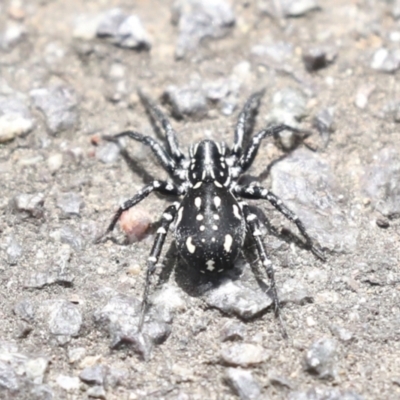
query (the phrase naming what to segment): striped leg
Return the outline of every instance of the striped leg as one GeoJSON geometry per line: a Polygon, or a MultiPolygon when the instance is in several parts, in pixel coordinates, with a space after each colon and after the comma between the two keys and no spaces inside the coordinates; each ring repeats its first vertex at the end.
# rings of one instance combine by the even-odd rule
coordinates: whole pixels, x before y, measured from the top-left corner
{"type": "Polygon", "coordinates": [[[304,225],[297,215],[284,205],[281,199],[280,199],[274,194],[268,190],[260,186],[256,185],[251,185],[242,187],[238,186],[235,189],[235,194],[243,198],[258,200],[263,199],[267,200],[280,212],[290,221],[296,224],[297,227],[303,236],[306,240],[307,245],[313,254],[324,262],[326,258],[322,251],[319,247],[315,245],[312,239],[309,235],[304,225]]]}
{"type": "Polygon", "coordinates": [[[151,183],[147,185],[138,193],[132,198],[124,202],[116,212],[113,217],[108,227],[104,233],[95,240],[95,244],[99,242],[109,233],[113,230],[115,226],[123,212],[133,207],[147,197],[151,193],[154,191],[161,193],[161,194],[177,196],[183,194],[182,190],[171,182],[161,181],[156,180],[151,183]]]}
{"type": "Polygon", "coordinates": [[[172,127],[168,119],[165,115],[143,92],[139,90],[138,93],[141,100],[143,104],[150,114],[155,116],[155,117],[162,126],[166,136],[167,141],[173,160],[179,165],[181,161],[185,159],[184,154],[180,151],[178,142],[176,132],[172,127]]]}
{"type": "Polygon", "coordinates": [[[162,145],[158,141],[153,138],[134,131],[128,130],[112,136],[105,135],[102,139],[113,142],[118,142],[118,139],[122,138],[126,136],[147,146],[150,147],[153,152],[159,161],[161,165],[171,176],[175,175],[177,168],[175,161],[173,160],[162,145]]]}
{"type": "Polygon", "coordinates": [[[276,125],[260,131],[254,136],[245,150],[239,161],[239,166],[241,169],[241,173],[245,172],[252,164],[256,156],[262,140],[267,137],[271,136],[275,136],[284,130],[288,130],[294,132],[301,132],[298,129],[282,124],[280,125],[276,125]]]}
{"type": "Polygon", "coordinates": [[[252,94],[246,102],[242,110],[239,115],[235,130],[234,141],[234,145],[232,151],[232,155],[236,161],[242,154],[244,137],[251,123],[254,116],[257,112],[260,105],[260,100],[264,94],[265,90],[260,91],[252,94]]]}
{"type": "Polygon", "coordinates": [[[169,227],[175,218],[176,213],[178,205],[177,204],[173,204],[166,209],[163,214],[162,219],[161,225],[158,230],[152,249],[148,258],[146,276],[144,291],[142,300],[142,304],[140,317],[139,324],[139,331],[141,331],[143,326],[145,314],[147,309],[148,303],[149,290],[152,276],[156,268],[156,265],[159,259],[168,231],[169,227]]]}
{"type": "Polygon", "coordinates": [[[270,286],[269,291],[271,294],[274,306],[275,315],[279,320],[284,337],[287,338],[287,334],[282,321],[280,313],[280,304],[276,288],[276,283],[274,273],[274,269],[273,265],[271,261],[268,257],[261,236],[260,223],[256,215],[252,214],[248,206],[245,204],[241,207],[245,218],[247,228],[249,232],[250,232],[255,243],[260,260],[266,272],[270,282],[270,286]]]}

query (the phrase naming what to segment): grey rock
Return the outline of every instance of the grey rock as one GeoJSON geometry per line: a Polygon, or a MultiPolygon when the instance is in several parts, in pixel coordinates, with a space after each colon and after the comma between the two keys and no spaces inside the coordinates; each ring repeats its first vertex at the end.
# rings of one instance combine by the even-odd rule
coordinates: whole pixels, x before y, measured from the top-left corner
{"type": "Polygon", "coordinates": [[[63,211],[64,217],[79,216],[81,208],[83,205],[83,201],[81,195],[77,193],[73,192],[67,192],[65,193],[60,193],[57,198],[57,206],[63,211]]]}
{"type": "Polygon", "coordinates": [[[13,139],[18,136],[26,134],[34,128],[35,122],[31,114],[29,109],[23,100],[13,96],[0,96],[0,143],[3,143],[13,139]]]}
{"type": "Polygon", "coordinates": [[[251,372],[238,368],[228,368],[226,372],[225,379],[227,383],[239,397],[240,399],[244,400],[259,399],[261,392],[261,388],[258,382],[254,378],[251,372]]]}
{"type": "MultiPolygon", "coordinates": [[[[287,87],[279,91],[274,94],[271,111],[267,117],[268,124],[285,124],[294,127],[298,127],[299,123],[307,114],[307,98],[303,93],[298,90],[287,87]]],[[[281,146],[286,150],[292,150],[298,143],[302,139],[303,135],[288,130],[279,133],[279,138],[281,146]]]]}
{"type": "Polygon", "coordinates": [[[257,4],[260,11],[273,16],[276,18],[291,17],[299,17],[304,15],[312,11],[319,9],[319,6],[316,0],[280,0],[272,2],[266,0],[262,0],[257,4]]]}
{"type": "Polygon", "coordinates": [[[16,373],[10,364],[4,361],[0,360],[0,389],[4,389],[8,390],[12,392],[18,390],[20,386],[17,374],[16,373]]]}
{"type": "Polygon", "coordinates": [[[323,146],[325,147],[328,145],[331,133],[335,130],[334,121],[334,108],[326,108],[319,111],[315,116],[313,120],[313,125],[319,132],[323,142],[323,146]]]}
{"type": "Polygon", "coordinates": [[[82,236],[75,231],[75,230],[68,226],[62,226],[59,231],[59,235],[61,243],[67,244],[71,246],[74,250],[78,251],[82,250],[84,245],[82,236]]]}
{"type": "Polygon", "coordinates": [[[52,400],[56,398],[52,388],[47,385],[43,384],[39,385],[36,385],[31,388],[29,395],[29,399],[32,400],[52,400]]]}
{"type": "Polygon", "coordinates": [[[77,123],[78,117],[76,107],[77,109],[77,100],[75,92],[72,89],[65,86],[51,86],[53,87],[35,89],[30,92],[30,95],[36,108],[43,112],[49,131],[53,134],[57,134],[63,131],[72,129],[77,123]]]}
{"type": "Polygon", "coordinates": [[[78,377],[72,377],[64,375],[58,375],[57,379],[56,377],[56,382],[58,386],[67,391],[70,392],[78,391],[80,386],[80,382],[78,377]]]}
{"type": "Polygon", "coordinates": [[[16,303],[13,310],[16,315],[22,319],[27,322],[31,322],[34,320],[35,316],[36,309],[32,301],[28,299],[24,299],[16,303]]]}
{"type": "Polygon", "coordinates": [[[176,118],[182,118],[186,116],[192,117],[198,119],[200,119],[206,115],[208,110],[206,96],[201,86],[197,83],[189,84],[191,85],[179,87],[171,85],[164,91],[163,100],[171,106],[172,115],[176,118]]]}
{"type": "Polygon", "coordinates": [[[138,16],[125,14],[120,8],[115,8],[104,13],[100,20],[97,30],[97,36],[110,38],[113,44],[121,47],[135,49],[151,49],[151,41],[138,16]]]}
{"type": "Polygon", "coordinates": [[[12,237],[9,237],[8,243],[6,251],[7,257],[7,261],[9,265],[16,265],[21,257],[23,253],[23,250],[21,246],[16,240],[14,236],[10,236],[12,237]]]}
{"type": "Polygon", "coordinates": [[[79,378],[84,382],[91,385],[103,385],[108,369],[105,365],[98,364],[86,368],[79,374],[79,378]]]}
{"type": "Polygon", "coordinates": [[[108,333],[111,339],[110,347],[115,348],[124,345],[129,345],[142,359],[147,360],[150,356],[153,345],[151,338],[148,335],[138,332],[138,326],[141,307],[141,303],[136,299],[131,297],[120,295],[112,297],[102,308],[96,310],[94,314],[94,319],[97,324],[108,333]]]}
{"type": "Polygon", "coordinates": [[[58,251],[54,258],[54,265],[46,270],[32,273],[25,282],[24,286],[28,288],[34,288],[39,289],[44,287],[48,285],[57,284],[68,286],[71,286],[74,280],[74,276],[70,271],[69,264],[71,257],[71,250],[69,246],[65,245],[58,251]]]}
{"type": "Polygon", "coordinates": [[[33,358],[26,361],[24,366],[26,377],[35,384],[43,384],[44,376],[49,364],[49,359],[42,357],[37,358],[33,358]]]}
{"type": "Polygon", "coordinates": [[[228,321],[224,326],[222,329],[221,334],[221,340],[224,341],[228,341],[243,340],[246,334],[246,328],[245,324],[238,322],[232,321],[228,321]]]}
{"type": "Polygon", "coordinates": [[[77,347],[75,348],[68,348],[68,359],[69,363],[76,363],[76,362],[81,360],[84,357],[86,353],[86,349],[83,347],[77,347]]]}
{"type": "Polygon", "coordinates": [[[86,393],[89,398],[103,399],[106,400],[106,394],[105,389],[101,386],[93,386],[88,389],[86,393]]]}
{"type": "Polygon", "coordinates": [[[313,302],[313,298],[310,293],[299,280],[293,279],[289,279],[282,285],[278,288],[280,302],[283,304],[289,303],[293,303],[298,305],[302,305],[307,304],[313,302]]]}
{"type": "Polygon", "coordinates": [[[388,120],[392,120],[393,122],[400,123],[400,101],[396,100],[391,100],[384,105],[380,113],[378,113],[378,117],[386,121],[388,120]]]}
{"type": "Polygon", "coordinates": [[[310,389],[306,392],[293,392],[288,395],[288,400],[363,400],[364,398],[352,391],[347,391],[336,388],[326,388],[318,387],[310,389]]]}
{"type": "Polygon", "coordinates": [[[363,178],[363,188],[365,192],[370,198],[373,205],[380,213],[389,218],[398,218],[400,215],[400,158],[395,149],[389,148],[384,148],[376,155],[373,163],[365,169],[365,174],[363,178]]]}
{"type": "Polygon", "coordinates": [[[235,343],[223,347],[221,351],[221,362],[228,365],[235,366],[243,367],[247,367],[260,364],[268,360],[270,356],[262,346],[256,344],[246,343],[235,343]]]}
{"type": "Polygon", "coordinates": [[[177,41],[175,54],[177,59],[185,57],[190,52],[194,51],[199,45],[204,38],[219,38],[225,36],[235,23],[235,17],[231,5],[224,0],[177,0],[173,6],[173,21],[178,24],[179,35],[177,41]]]}
{"type": "Polygon", "coordinates": [[[398,50],[391,51],[391,50],[382,47],[375,52],[372,59],[371,64],[370,63],[371,68],[382,72],[391,73],[395,72],[400,66],[400,51],[398,50]]]}
{"type": "Polygon", "coordinates": [[[306,369],[311,373],[317,375],[321,379],[330,379],[335,378],[337,374],[335,366],[336,356],[336,343],[333,339],[327,338],[321,338],[312,344],[306,353],[305,358],[306,369]]]}
{"type": "Polygon", "coordinates": [[[78,306],[65,300],[50,300],[45,302],[39,307],[38,313],[47,324],[50,332],[57,340],[61,344],[65,344],[71,339],[69,338],[78,336],[82,325],[82,315],[78,306]]]}
{"type": "Polygon", "coordinates": [[[317,154],[303,148],[299,148],[283,160],[277,163],[271,168],[272,190],[276,195],[280,197],[287,207],[297,214],[304,224],[309,233],[322,247],[338,252],[348,252],[355,248],[357,241],[357,230],[345,212],[340,208],[338,200],[341,199],[341,190],[328,164],[317,154]]]}
{"type": "Polygon", "coordinates": [[[229,315],[234,315],[246,320],[250,319],[261,313],[270,307],[273,304],[271,298],[264,293],[257,287],[248,287],[241,281],[234,282],[227,280],[216,288],[210,289],[206,295],[205,300],[208,305],[216,308],[229,315]]]}
{"type": "Polygon", "coordinates": [[[120,147],[115,143],[109,142],[99,146],[96,150],[96,158],[102,162],[106,164],[111,164],[117,161],[119,157],[120,153],[120,147]]]}
{"type": "Polygon", "coordinates": [[[127,368],[121,368],[113,366],[110,366],[109,370],[106,376],[105,377],[105,387],[108,388],[115,388],[119,386],[122,386],[128,381],[129,377],[129,369],[127,368]]]}
{"type": "MultiPolygon", "coordinates": [[[[174,286],[167,284],[157,291],[152,294],[150,298],[150,303],[156,308],[159,315],[163,314],[166,315],[170,313],[181,312],[186,310],[187,306],[187,301],[183,298],[183,294],[181,290],[174,286]]],[[[171,321],[171,317],[168,315],[165,321],[171,321]]]]}
{"type": "Polygon", "coordinates": [[[317,71],[317,70],[325,68],[334,61],[337,55],[336,51],[332,49],[325,48],[321,47],[311,47],[304,51],[303,52],[302,57],[306,70],[309,72],[317,71]]]}
{"type": "Polygon", "coordinates": [[[353,333],[347,329],[335,324],[329,327],[332,333],[333,334],[340,340],[343,342],[347,342],[351,341],[354,337],[353,333]]]}
{"type": "Polygon", "coordinates": [[[10,50],[22,41],[24,40],[27,35],[27,31],[26,27],[22,24],[14,22],[10,22],[6,25],[6,29],[0,34],[0,48],[4,50],[10,50]]]}
{"type": "Polygon", "coordinates": [[[42,218],[44,214],[44,193],[37,193],[35,194],[20,194],[15,196],[11,201],[11,205],[14,211],[20,213],[24,213],[31,217],[38,218],[42,218]]]}

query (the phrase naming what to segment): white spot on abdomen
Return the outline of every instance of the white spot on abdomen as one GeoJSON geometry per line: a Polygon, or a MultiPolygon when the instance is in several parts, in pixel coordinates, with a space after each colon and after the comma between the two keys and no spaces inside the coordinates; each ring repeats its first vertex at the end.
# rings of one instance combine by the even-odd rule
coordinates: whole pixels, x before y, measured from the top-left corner
{"type": "Polygon", "coordinates": [[[202,207],[201,206],[201,202],[202,202],[200,197],[196,197],[195,200],[195,206],[198,208],[202,207]]]}
{"type": "Polygon", "coordinates": [[[217,208],[221,205],[221,198],[217,196],[215,196],[214,199],[214,203],[217,208]]]}
{"type": "Polygon", "coordinates": [[[206,262],[207,268],[207,270],[212,271],[216,268],[214,266],[215,262],[214,260],[209,260],[206,262]]]}
{"type": "Polygon", "coordinates": [[[225,235],[224,248],[225,251],[229,253],[231,251],[231,247],[233,242],[233,239],[231,235],[230,234],[226,234],[228,235],[225,235]]]}
{"type": "Polygon", "coordinates": [[[186,241],[186,246],[189,252],[193,254],[195,252],[196,248],[196,247],[192,242],[192,238],[190,235],[186,241]]]}

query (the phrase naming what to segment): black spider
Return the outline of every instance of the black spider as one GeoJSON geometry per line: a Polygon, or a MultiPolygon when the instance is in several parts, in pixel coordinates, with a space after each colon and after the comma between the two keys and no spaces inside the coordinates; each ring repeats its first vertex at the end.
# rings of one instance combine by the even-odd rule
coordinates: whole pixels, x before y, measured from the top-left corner
{"type": "Polygon", "coordinates": [[[125,131],[114,136],[105,136],[106,140],[115,141],[125,136],[149,146],[161,165],[171,177],[171,181],[154,180],[132,198],[123,203],[114,216],[106,231],[97,241],[113,230],[122,213],[137,204],[154,191],[165,195],[182,196],[182,201],[168,206],[164,212],[148,261],[139,327],[141,331],[148,300],[150,280],[155,270],[170,225],[175,221],[175,239],[178,252],[187,263],[196,267],[201,273],[215,276],[231,268],[242,249],[246,233],[249,232],[255,243],[259,258],[270,280],[270,291],[274,304],[276,316],[279,316],[280,306],[275,283],[273,266],[267,255],[261,236],[260,223],[257,217],[242,199],[266,199],[289,220],[294,222],[306,240],[307,245],[318,258],[325,259],[322,251],[314,245],[303,224],[294,213],[287,208],[277,196],[257,183],[241,186],[238,182],[239,177],[251,166],[256,156],[262,140],[267,137],[277,135],[280,131],[288,130],[299,133],[298,129],[282,124],[263,129],[253,136],[243,152],[243,143],[245,135],[259,106],[264,90],[254,94],[248,99],[239,115],[235,130],[233,148],[229,150],[224,143],[218,143],[211,140],[205,140],[190,146],[188,160],[179,148],[176,133],[161,110],[139,91],[141,99],[150,115],[160,123],[166,135],[166,147],[151,137],[132,131],[125,131]]]}

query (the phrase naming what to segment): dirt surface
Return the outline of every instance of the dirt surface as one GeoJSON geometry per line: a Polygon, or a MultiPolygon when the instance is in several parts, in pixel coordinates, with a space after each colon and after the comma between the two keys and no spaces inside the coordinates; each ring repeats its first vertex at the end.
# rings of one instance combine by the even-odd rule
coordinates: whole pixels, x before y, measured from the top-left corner
{"type": "MultiPolygon", "coordinates": [[[[17,114],[15,125],[0,122],[0,136],[11,135],[0,144],[1,197],[0,202],[0,321],[0,399],[83,399],[87,397],[113,399],[258,399],[400,399],[399,217],[400,147],[399,135],[400,95],[398,80],[400,28],[397,2],[320,0],[319,7],[307,9],[307,1],[232,1],[232,15],[222,9],[226,19],[204,22],[204,41],[199,28],[186,31],[182,21],[190,12],[189,2],[182,2],[181,12],[168,1],[5,1],[0,4],[0,117],[17,114]],[[100,138],[130,128],[156,137],[135,89],[140,87],[164,109],[176,129],[183,150],[203,137],[232,144],[234,127],[240,107],[253,92],[266,88],[255,129],[275,119],[313,132],[293,150],[284,152],[285,140],[266,140],[250,173],[272,189],[299,215],[328,258],[325,263],[284,234],[283,226],[298,236],[297,229],[265,202],[255,202],[272,227],[264,230],[264,241],[275,267],[276,280],[283,301],[282,316],[290,339],[285,340],[270,305],[248,319],[240,320],[241,304],[228,316],[204,294],[183,283],[178,271],[157,289],[163,306],[171,314],[161,322],[155,316],[154,329],[160,329],[160,338],[141,343],[134,333],[121,340],[119,328],[131,327],[143,289],[146,262],[162,212],[169,203],[160,196],[152,195],[138,206],[140,222],[133,230],[140,236],[151,224],[146,238],[124,245],[124,234],[118,227],[103,244],[93,244],[94,238],[103,232],[120,202],[133,196],[150,178],[167,178],[148,149],[138,143],[126,141],[127,149],[137,163],[132,169],[118,153],[118,147],[100,138]],[[95,37],[101,15],[117,7],[127,16],[137,14],[146,33],[136,44],[117,37],[95,37]],[[294,105],[273,96],[291,89],[294,105]],[[296,3],[306,9],[291,17],[287,7],[296,3]],[[287,155],[274,164],[269,177],[265,172],[270,162],[287,155]],[[14,114],[10,110],[10,101],[17,101],[14,114]],[[329,121],[321,126],[321,111],[329,121]]],[[[231,278],[235,284],[246,283],[251,270],[245,262],[243,277],[231,278]]],[[[171,254],[172,231],[162,254],[171,254]]]]}

